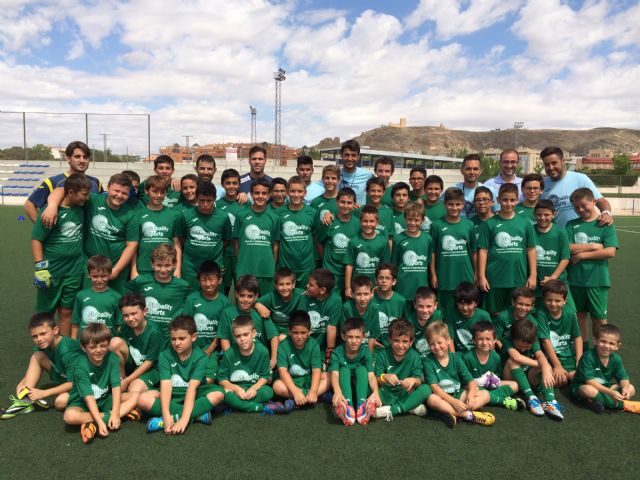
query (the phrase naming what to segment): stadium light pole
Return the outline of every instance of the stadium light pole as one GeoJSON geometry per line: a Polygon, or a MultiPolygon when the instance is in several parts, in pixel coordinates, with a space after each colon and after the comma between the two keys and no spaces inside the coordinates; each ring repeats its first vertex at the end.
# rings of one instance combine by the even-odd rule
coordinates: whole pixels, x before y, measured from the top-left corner
{"type": "Polygon", "coordinates": [[[277,72],[274,72],[273,77],[275,81],[275,144],[274,161],[273,168],[275,172],[275,164],[276,160],[281,161],[281,89],[281,85],[284,80],[286,80],[286,71],[280,67],[277,72]]]}
{"type": "MultiPolygon", "coordinates": [[[[189,142],[190,138],[194,135],[182,135],[183,138],[185,138],[185,149],[187,153],[190,153],[189,148],[189,142]]],[[[192,162],[193,160],[192,155],[191,157],[190,156],[192,162]]]]}
{"type": "Polygon", "coordinates": [[[251,143],[253,146],[256,142],[256,120],[257,110],[254,106],[250,106],[251,120],[251,143]]]}
{"type": "MultiPolygon", "coordinates": [[[[108,157],[107,150],[107,137],[111,135],[110,133],[99,133],[103,138],[103,162],[107,162],[108,157]]],[[[94,157],[94,167],[95,165],[95,155],[94,157]]]]}
{"type": "Polygon", "coordinates": [[[515,132],[515,142],[514,147],[517,151],[518,145],[518,131],[523,128],[525,122],[521,121],[515,121],[513,125],[515,132]]]}

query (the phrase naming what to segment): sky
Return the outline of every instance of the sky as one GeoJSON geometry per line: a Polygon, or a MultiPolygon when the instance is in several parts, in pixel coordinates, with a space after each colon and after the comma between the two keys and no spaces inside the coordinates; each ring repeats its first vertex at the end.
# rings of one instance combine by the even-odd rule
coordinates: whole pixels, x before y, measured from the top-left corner
{"type": "Polygon", "coordinates": [[[314,145],[326,137],[348,138],[405,116],[409,126],[441,125],[454,129],[484,130],[512,128],[514,121],[524,121],[524,128],[591,128],[601,126],[639,128],[640,94],[640,5],[638,1],[469,0],[162,0],[0,0],[0,148],[23,144],[22,114],[9,112],[69,112],[77,115],[27,114],[27,144],[65,145],[72,140],[85,138],[85,113],[117,114],[88,116],[89,143],[101,149],[106,132],[108,146],[117,153],[147,154],[147,113],[151,119],[151,149],[156,152],[160,145],[194,143],[250,141],[250,105],[257,108],[257,141],[274,142],[274,70],[286,69],[286,79],[282,84],[282,143],[293,146],[314,145]]]}

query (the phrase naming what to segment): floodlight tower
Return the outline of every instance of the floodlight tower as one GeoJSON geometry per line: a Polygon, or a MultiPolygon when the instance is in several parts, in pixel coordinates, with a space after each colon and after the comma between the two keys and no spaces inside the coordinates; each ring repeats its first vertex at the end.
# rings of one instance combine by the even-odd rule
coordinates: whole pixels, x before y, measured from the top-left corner
{"type": "Polygon", "coordinates": [[[257,110],[254,106],[250,106],[251,120],[251,143],[253,146],[256,142],[256,118],[257,110]]]}
{"type": "Polygon", "coordinates": [[[276,160],[281,161],[281,84],[286,78],[286,71],[280,67],[276,73],[275,71],[273,77],[275,81],[275,124],[274,167],[276,160]]]}
{"type": "Polygon", "coordinates": [[[515,137],[514,148],[517,149],[518,147],[518,131],[523,128],[524,124],[524,122],[522,121],[517,121],[515,122],[514,122],[513,126],[515,130],[515,137]]]}
{"type": "MultiPolygon", "coordinates": [[[[107,137],[111,135],[110,133],[99,133],[103,138],[103,162],[104,162],[108,161],[107,144],[107,137]]],[[[95,164],[95,159],[94,162],[95,164]]]]}

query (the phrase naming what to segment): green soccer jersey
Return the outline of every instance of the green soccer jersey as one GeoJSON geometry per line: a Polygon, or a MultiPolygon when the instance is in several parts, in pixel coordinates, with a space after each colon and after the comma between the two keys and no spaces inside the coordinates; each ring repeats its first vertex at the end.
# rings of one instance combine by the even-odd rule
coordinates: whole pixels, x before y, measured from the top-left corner
{"type": "Polygon", "coordinates": [[[232,345],[236,345],[232,330],[232,323],[235,318],[240,315],[250,315],[257,333],[254,342],[259,342],[266,347],[269,347],[270,340],[278,335],[276,327],[270,319],[263,319],[253,307],[250,312],[244,312],[238,309],[236,305],[231,304],[222,311],[217,334],[218,339],[230,341],[232,345]]]}
{"type": "Polygon", "coordinates": [[[86,355],[80,357],[74,368],[73,377],[73,385],[69,395],[69,405],[85,399],[86,397],[91,396],[97,401],[105,400],[111,395],[112,389],[120,386],[120,368],[118,356],[112,352],[108,351],[104,357],[101,365],[96,365],[91,362],[86,355]]]}
{"type": "Polygon", "coordinates": [[[108,205],[107,196],[91,193],[89,199],[85,204],[85,219],[87,227],[84,246],[85,255],[89,258],[95,255],[106,255],[115,266],[124,250],[127,242],[138,242],[139,236],[139,222],[138,218],[139,212],[129,205],[124,205],[115,211],[108,205]]]}
{"type": "Polygon", "coordinates": [[[95,292],[90,287],[81,291],[77,294],[73,310],[72,324],[79,325],[78,338],[83,329],[91,323],[101,323],[107,325],[113,336],[117,335],[118,328],[122,323],[122,318],[118,303],[121,297],[120,293],[110,288],[102,292],[95,292]]]}
{"type": "Polygon", "coordinates": [[[288,330],[288,326],[289,316],[293,311],[300,310],[304,304],[304,297],[303,299],[304,290],[294,288],[289,301],[285,301],[281,295],[273,291],[259,298],[258,302],[262,304],[271,311],[270,317],[279,334],[287,334],[288,330]]]}
{"type": "Polygon", "coordinates": [[[394,231],[394,236],[397,236],[403,233],[406,228],[406,222],[404,216],[404,211],[398,211],[394,209],[393,211],[394,231]]]}
{"type": "Polygon", "coordinates": [[[406,231],[395,237],[392,254],[392,261],[397,267],[397,276],[396,291],[401,294],[408,300],[413,300],[417,288],[428,285],[429,276],[428,267],[431,260],[432,252],[432,243],[430,235],[428,233],[420,231],[418,237],[409,236],[406,231]]]}
{"type": "Polygon", "coordinates": [[[368,372],[374,372],[374,363],[372,355],[367,346],[366,341],[363,342],[353,357],[346,354],[345,345],[339,345],[332,351],[328,371],[338,371],[342,368],[348,368],[349,370],[353,370],[359,366],[365,366],[368,372]]]}
{"type": "Polygon", "coordinates": [[[120,337],[124,339],[128,346],[130,357],[137,367],[141,365],[146,361],[150,361],[157,365],[160,353],[163,349],[164,341],[162,334],[158,326],[154,322],[147,321],[146,326],[143,331],[136,335],[133,329],[127,325],[123,325],[120,331],[120,337]]]}
{"type": "MultiPolygon", "coordinates": [[[[382,374],[395,374],[399,380],[403,380],[407,378],[417,378],[422,379],[423,368],[418,352],[413,349],[409,349],[401,359],[396,359],[391,347],[387,346],[384,350],[379,350],[376,355],[374,371],[377,378],[382,374]]],[[[385,385],[391,390],[395,390],[399,391],[404,387],[385,385]]]]}
{"type": "Polygon", "coordinates": [[[188,385],[191,380],[196,380],[203,384],[206,382],[206,369],[209,358],[200,348],[192,348],[191,354],[185,360],[181,360],[171,346],[160,352],[158,363],[159,376],[161,381],[170,380],[172,388],[172,394],[186,392],[188,385]]]}
{"type": "Polygon", "coordinates": [[[428,231],[430,234],[430,228],[435,220],[443,219],[446,215],[446,210],[443,202],[439,200],[434,205],[428,205],[425,201],[424,204],[426,218],[425,223],[428,219],[429,226],[428,231]]]}
{"type": "Polygon", "coordinates": [[[40,242],[43,246],[44,259],[49,262],[48,270],[53,277],[82,276],[84,268],[83,243],[84,221],[84,212],[82,207],[60,207],[58,213],[58,222],[50,229],[44,228],[39,214],[33,227],[31,238],[40,242]]]}
{"type": "Polygon", "coordinates": [[[270,380],[271,376],[269,351],[262,344],[256,343],[252,353],[246,356],[242,354],[237,346],[235,345],[228,349],[224,354],[221,361],[217,376],[219,382],[226,380],[243,388],[248,388],[255,384],[260,379],[270,380]]]}
{"type": "Polygon", "coordinates": [[[380,337],[380,342],[385,343],[388,338],[388,334],[389,326],[394,319],[401,318],[407,319],[407,302],[404,296],[396,292],[392,292],[392,296],[388,299],[382,299],[377,292],[371,303],[377,304],[378,310],[380,337]]]}
{"type": "Polygon", "coordinates": [[[177,222],[180,211],[177,209],[168,208],[163,206],[162,210],[154,211],[146,209],[139,213],[139,241],[137,255],[136,267],[139,274],[152,272],[151,263],[151,254],[154,248],[162,244],[168,244],[173,245],[173,240],[177,235],[177,222]]]}
{"type": "Polygon", "coordinates": [[[245,208],[237,215],[234,236],[238,242],[238,258],[236,270],[237,278],[246,275],[253,275],[257,277],[273,278],[275,273],[275,261],[273,253],[273,244],[280,239],[280,218],[271,208],[261,212],[256,212],[250,208],[245,208]]]}
{"type": "MultiPolygon", "coordinates": [[[[235,222],[238,214],[244,207],[237,202],[237,200],[229,200],[224,197],[216,201],[216,210],[218,210],[227,213],[230,221],[231,231],[235,228],[235,222]]],[[[224,257],[234,257],[236,256],[234,247],[231,241],[224,252],[224,257]]]]}
{"type": "MultiPolygon", "coordinates": [[[[395,231],[393,216],[393,210],[389,207],[383,204],[378,208],[378,224],[376,227],[376,231],[378,234],[382,234],[387,237],[394,237],[395,231]]],[[[361,215],[362,208],[358,208],[353,211],[353,215],[359,219],[361,215]]]]}
{"type": "Polygon", "coordinates": [[[486,277],[492,288],[511,288],[525,285],[528,277],[527,268],[527,249],[536,247],[536,238],[533,226],[525,217],[517,215],[510,219],[504,219],[499,214],[487,220],[479,229],[478,249],[487,250],[486,277]]]}
{"type": "Polygon", "coordinates": [[[125,293],[136,293],[144,296],[147,309],[148,309],[147,319],[157,324],[162,332],[165,340],[169,340],[169,331],[168,329],[170,321],[182,313],[186,298],[191,292],[191,288],[188,282],[180,278],[172,277],[170,283],[161,283],[156,281],[153,274],[143,274],[128,282],[125,286],[125,293]]]}
{"type": "Polygon", "coordinates": [[[456,351],[463,352],[474,348],[473,335],[471,329],[474,324],[480,321],[487,321],[491,322],[491,318],[488,312],[480,308],[476,308],[470,318],[466,318],[459,312],[458,308],[454,308],[449,314],[446,320],[449,327],[453,334],[453,338],[456,351]]]}
{"type": "Polygon", "coordinates": [[[390,254],[388,237],[384,235],[377,235],[371,239],[364,238],[361,233],[349,241],[344,259],[344,265],[353,265],[352,279],[361,276],[365,276],[375,281],[375,272],[378,265],[389,261],[390,254]]]}
{"type": "MultiPolygon", "coordinates": [[[[592,221],[586,222],[579,218],[568,222],[565,228],[571,244],[581,244],[598,243],[603,244],[604,248],[612,247],[619,248],[619,243],[614,225],[604,226],[599,225],[597,219],[592,221]]],[[[582,260],[577,263],[568,265],[568,279],[571,286],[582,287],[610,287],[611,285],[607,259],[601,260],[582,260]]]]}
{"type": "Polygon", "coordinates": [[[466,351],[462,354],[466,366],[474,379],[478,379],[487,372],[491,372],[501,377],[503,369],[500,355],[494,350],[490,351],[486,362],[482,364],[478,357],[475,349],[466,351]]]}
{"type": "Polygon", "coordinates": [[[349,220],[344,222],[336,216],[331,225],[325,228],[318,229],[318,236],[317,241],[324,245],[323,267],[327,269],[333,274],[341,277],[344,276],[344,266],[346,253],[351,239],[355,238],[360,230],[360,226],[359,222],[355,216],[351,215],[349,220]]]}
{"type": "Polygon", "coordinates": [[[472,255],[475,249],[474,224],[467,218],[460,217],[458,223],[452,223],[444,218],[435,221],[431,227],[431,235],[435,257],[436,269],[439,290],[452,291],[462,282],[474,282],[472,255]]]}
{"type": "Polygon", "coordinates": [[[462,354],[458,352],[448,352],[448,356],[446,365],[442,364],[431,352],[423,361],[426,383],[430,385],[437,385],[446,393],[453,396],[459,396],[465,386],[470,382],[474,380],[465,363],[462,354]]]}
{"type": "Polygon", "coordinates": [[[337,202],[337,197],[331,198],[326,198],[322,195],[318,197],[311,201],[310,206],[316,210],[316,223],[319,223],[326,214],[327,213],[332,213],[335,217],[338,211],[337,202]]]}
{"type": "Polygon", "coordinates": [[[581,334],[576,313],[563,309],[561,316],[557,320],[552,317],[545,307],[537,312],[536,319],[536,323],[538,330],[538,339],[550,339],[552,345],[555,352],[559,359],[568,358],[575,358],[575,353],[574,338],[582,336],[581,334]]]}
{"type": "Polygon", "coordinates": [[[584,384],[590,380],[594,380],[608,388],[609,388],[623,380],[628,380],[629,377],[624,367],[621,356],[616,352],[612,352],[606,365],[602,361],[598,354],[595,346],[592,349],[585,351],[579,362],[574,381],[575,384],[584,384]]]}
{"type": "Polygon", "coordinates": [[[480,226],[484,224],[488,219],[484,220],[482,219],[478,216],[475,216],[471,218],[470,219],[474,225],[474,239],[475,237],[474,251],[477,251],[478,248],[477,243],[479,236],[480,226]]]}
{"type": "MultiPolygon", "coordinates": [[[[508,307],[507,309],[499,313],[492,321],[493,324],[496,330],[496,338],[502,342],[510,338],[511,334],[510,330],[513,323],[516,321],[514,315],[514,307],[508,307]]],[[[537,323],[535,317],[530,313],[526,315],[525,319],[531,321],[535,326],[537,323]]]]}
{"type": "Polygon", "coordinates": [[[203,215],[196,209],[183,210],[178,219],[177,230],[177,235],[184,240],[183,260],[182,269],[184,276],[195,278],[201,264],[206,260],[214,260],[222,269],[223,263],[223,256],[224,242],[232,240],[232,226],[229,215],[216,207],[211,215],[203,215]]]}
{"type": "Polygon", "coordinates": [[[408,316],[407,320],[414,326],[415,332],[413,347],[419,354],[420,358],[425,358],[430,352],[430,350],[426,336],[426,327],[430,324],[437,321],[443,321],[441,310],[435,310],[431,317],[422,325],[418,319],[416,312],[411,312],[408,316]]]}
{"type": "Polygon", "coordinates": [[[380,340],[379,318],[377,305],[373,299],[372,299],[363,315],[359,313],[354,300],[348,300],[343,303],[341,315],[338,319],[330,319],[330,325],[336,326],[337,330],[337,341],[342,342],[340,334],[343,322],[348,318],[354,317],[362,319],[364,323],[365,333],[365,344],[369,339],[380,340]]]}
{"type": "MultiPolygon", "coordinates": [[[[570,254],[569,243],[566,232],[553,223],[549,232],[541,232],[536,227],[535,231],[536,235],[537,277],[539,282],[554,272],[558,264],[562,260],[566,260],[570,259],[570,254]]],[[[567,275],[566,270],[560,275],[559,279],[566,281],[567,275]]]]}
{"type": "Polygon", "coordinates": [[[55,372],[55,376],[62,381],[72,381],[73,377],[73,370],[75,366],[84,355],[80,345],[77,341],[63,335],[54,350],[50,348],[42,349],[35,349],[42,352],[47,356],[51,364],[52,372],[55,372]]]}
{"type": "Polygon", "coordinates": [[[304,204],[302,209],[297,211],[292,210],[288,207],[280,213],[280,222],[278,267],[286,267],[295,272],[310,272],[315,268],[314,245],[313,239],[315,235],[315,222],[316,210],[304,204]]]}
{"type": "MultiPolygon", "coordinates": [[[[508,353],[509,349],[513,348],[515,349],[512,339],[510,337],[504,339],[503,345],[500,353],[501,359],[504,364],[509,357],[508,353]]],[[[535,354],[541,350],[539,342],[536,340],[532,345],[530,349],[525,351],[521,351],[516,349],[519,353],[528,358],[535,359],[535,354]]],[[[529,367],[523,367],[526,371],[529,367]]]]}
{"type": "Polygon", "coordinates": [[[296,349],[290,337],[288,337],[279,343],[277,355],[277,368],[286,368],[293,379],[305,377],[310,377],[313,369],[321,369],[323,361],[318,343],[310,336],[302,349],[296,349]]]}
{"type": "Polygon", "coordinates": [[[326,348],[326,335],[327,325],[331,324],[331,319],[335,319],[340,317],[342,309],[342,300],[339,294],[333,290],[326,299],[322,300],[305,296],[306,305],[301,307],[308,312],[311,320],[311,335],[318,343],[323,352],[326,348]]]}
{"type": "MultiPolygon", "coordinates": [[[[179,202],[181,198],[181,194],[170,186],[169,186],[166,193],[165,198],[163,201],[163,205],[169,208],[174,208],[179,202]]],[[[147,205],[149,198],[145,190],[146,185],[146,181],[143,181],[138,188],[138,196],[143,205],[147,205]]]]}
{"type": "Polygon", "coordinates": [[[519,203],[515,208],[515,214],[521,215],[530,220],[531,224],[534,225],[536,224],[535,207],[529,207],[523,204],[524,203],[519,203]]]}
{"type": "Polygon", "coordinates": [[[200,291],[194,291],[187,298],[184,307],[184,314],[192,316],[196,324],[198,337],[196,341],[197,346],[205,349],[209,347],[217,335],[220,320],[223,310],[232,303],[228,299],[224,294],[218,292],[216,298],[210,300],[204,297],[200,291]]]}

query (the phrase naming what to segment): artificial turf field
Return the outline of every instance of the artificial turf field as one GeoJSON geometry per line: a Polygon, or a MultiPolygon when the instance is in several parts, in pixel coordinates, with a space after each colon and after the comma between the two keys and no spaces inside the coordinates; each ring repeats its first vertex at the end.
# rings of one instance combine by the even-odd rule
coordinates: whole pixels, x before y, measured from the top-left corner
{"type": "MultiPolygon", "coordinates": [[[[461,424],[451,431],[435,418],[399,417],[392,422],[373,420],[369,425],[346,428],[334,418],[328,406],[319,405],[310,410],[274,417],[238,413],[214,418],[211,426],[192,424],[183,436],[169,438],[161,433],[146,434],[143,423],[123,423],[121,430],[87,446],[83,445],[77,430],[65,428],[61,413],[40,411],[0,422],[0,478],[160,478],[170,475],[185,478],[425,478],[573,478],[639,478],[640,415],[621,413],[595,414],[571,402],[565,390],[558,394],[559,401],[566,406],[565,422],[557,423],[548,418],[536,418],[526,412],[510,412],[503,409],[491,408],[497,419],[493,427],[461,424]]],[[[22,212],[21,207],[2,207],[0,211],[2,234],[0,261],[2,301],[0,311],[0,402],[5,406],[25,368],[32,348],[26,325],[33,308],[34,298],[29,240],[31,225],[29,221],[17,221],[22,212]]],[[[640,217],[615,217],[621,246],[616,257],[610,264],[613,284],[609,304],[610,322],[619,325],[623,331],[621,353],[632,382],[640,388],[640,306],[638,285],[640,281],[640,217]]]]}

